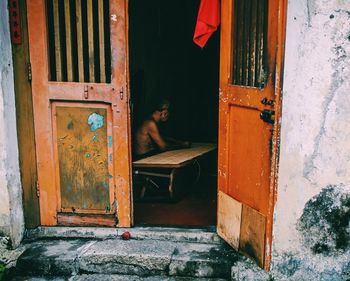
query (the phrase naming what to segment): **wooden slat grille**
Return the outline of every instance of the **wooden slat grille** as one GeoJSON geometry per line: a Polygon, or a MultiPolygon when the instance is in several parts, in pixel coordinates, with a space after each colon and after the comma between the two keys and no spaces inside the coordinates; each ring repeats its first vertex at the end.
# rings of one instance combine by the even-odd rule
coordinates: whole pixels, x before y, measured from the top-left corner
{"type": "Polygon", "coordinates": [[[233,71],[232,75],[233,79],[232,84],[237,85],[262,88],[264,87],[267,74],[266,71],[266,56],[267,24],[268,0],[234,0],[234,37],[233,47],[233,71]]]}
{"type": "Polygon", "coordinates": [[[61,82],[84,82],[107,83],[111,83],[111,60],[109,18],[109,0],[47,0],[47,15],[48,33],[49,55],[49,80],[61,82]]]}

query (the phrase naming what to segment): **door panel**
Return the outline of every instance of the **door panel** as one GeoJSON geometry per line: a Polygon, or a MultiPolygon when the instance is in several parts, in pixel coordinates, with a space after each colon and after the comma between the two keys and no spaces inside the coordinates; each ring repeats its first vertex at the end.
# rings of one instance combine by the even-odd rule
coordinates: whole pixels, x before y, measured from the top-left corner
{"type": "Polygon", "coordinates": [[[251,107],[245,107],[230,105],[228,121],[229,125],[229,132],[228,147],[233,148],[228,157],[228,169],[229,173],[227,194],[239,201],[252,207],[266,215],[267,213],[267,206],[262,202],[268,202],[269,198],[269,190],[265,187],[269,185],[270,153],[271,125],[264,122],[260,119],[260,111],[251,107]]]}
{"type": "Polygon", "coordinates": [[[60,1],[54,0],[34,0],[27,2],[30,52],[32,69],[32,80],[38,173],[38,178],[41,225],[67,224],[72,225],[106,225],[131,226],[130,192],[129,132],[128,128],[129,116],[127,103],[126,74],[126,0],[109,1],[103,0],[94,1],[90,0],[60,1]]]}
{"type": "Polygon", "coordinates": [[[219,190],[218,196],[218,200],[220,203],[218,206],[218,225],[217,230],[219,235],[223,238],[232,246],[236,249],[240,248],[239,247],[240,235],[240,227],[242,216],[242,203],[232,199],[232,198],[225,193],[219,190]]]}
{"type": "Polygon", "coordinates": [[[58,208],[60,212],[88,212],[108,213],[115,211],[110,204],[113,200],[114,187],[112,183],[109,179],[113,173],[112,156],[112,152],[107,143],[108,137],[111,138],[111,115],[107,108],[89,105],[89,107],[64,106],[55,103],[53,111],[53,124],[56,137],[54,139],[54,147],[57,147],[57,154],[56,162],[58,162],[59,172],[57,173],[59,181],[59,197],[58,208]]]}
{"type": "Polygon", "coordinates": [[[218,233],[234,247],[256,260],[259,265],[268,269],[270,255],[272,231],[272,220],[275,191],[275,171],[277,159],[278,118],[280,103],[280,81],[283,55],[284,21],[286,1],[272,0],[222,0],[221,30],[220,72],[219,122],[218,203],[218,233]]]}
{"type": "Polygon", "coordinates": [[[239,250],[253,258],[257,262],[259,266],[263,267],[264,263],[265,238],[266,228],[266,217],[252,208],[245,204],[242,204],[242,215],[240,232],[239,245],[239,250]]]}

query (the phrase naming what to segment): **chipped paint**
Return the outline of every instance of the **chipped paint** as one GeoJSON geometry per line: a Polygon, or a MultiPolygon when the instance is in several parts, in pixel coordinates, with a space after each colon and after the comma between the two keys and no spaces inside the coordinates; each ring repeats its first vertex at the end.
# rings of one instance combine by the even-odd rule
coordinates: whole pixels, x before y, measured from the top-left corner
{"type": "Polygon", "coordinates": [[[74,127],[74,125],[73,120],[70,120],[67,125],[67,129],[73,129],[74,127]]]}
{"type": "Polygon", "coordinates": [[[97,133],[93,135],[92,140],[96,142],[98,142],[98,134],[97,133]]]}
{"type": "Polygon", "coordinates": [[[112,154],[109,154],[109,161],[112,162],[113,158],[112,154]]]}
{"type": "Polygon", "coordinates": [[[61,204],[61,208],[65,209],[69,209],[73,207],[76,209],[93,209],[104,210],[106,203],[109,199],[109,193],[105,186],[106,177],[105,176],[108,172],[107,130],[106,126],[103,126],[101,121],[106,115],[106,110],[102,108],[88,108],[78,107],[56,106],[55,111],[57,136],[66,135],[65,143],[58,142],[58,155],[60,182],[61,204]],[[84,125],[87,119],[92,120],[91,127],[95,128],[99,127],[99,135],[101,139],[98,143],[92,140],[97,134],[84,125]],[[75,124],[74,128],[68,129],[66,124],[72,122],[75,124]],[[73,186],[74,192],[68,189],[67,186],[73,186]]]}
{"type": "Polygon", "coordinates": [[[101,115],[97,113],[93,113],[89,115],[88,120],[88,125],[90,125],[90,130],[92,131],[96,131],[98,129],[103,127],[104,123],[104,117],[101,115]]]}
{"type": "Polygon", "coordinates": [[[108,147],[110,147],[111,148],[113,144],[113,140],[112,136],[108,136],[108,147]]]}

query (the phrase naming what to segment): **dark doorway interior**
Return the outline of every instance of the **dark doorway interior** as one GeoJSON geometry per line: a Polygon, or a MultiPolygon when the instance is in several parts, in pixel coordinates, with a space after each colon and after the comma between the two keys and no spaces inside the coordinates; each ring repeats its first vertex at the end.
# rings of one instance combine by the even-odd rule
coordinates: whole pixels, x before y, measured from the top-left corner
{"type": "MultiPolygon", "coordinates": [[[[171,1],[153,0],[149,1],[137,0],[129,0],[129,46],[131,102],[132,106],[132,132],[148,113],[153,101],[162,97],[169,99],[171,104],[171,118],[161,128],[162,133],[176,138],[193,142],[204,142],[217,143],[218,125],[219,45],[219,31],[215,32],[203,49],[195,45],[192,40],[200,0],[185,0],[171,1]]],[[[200,163],[200,178],[184,187],[188,191],[185,196],[176,202],[167,202],[163,200],[147,200],[134,203],[134,220],[136,225],[192,225],[201,226],[216,225],[216,196],[217,192],[216,173],[216,154],[214,153],[200,163]]]]}

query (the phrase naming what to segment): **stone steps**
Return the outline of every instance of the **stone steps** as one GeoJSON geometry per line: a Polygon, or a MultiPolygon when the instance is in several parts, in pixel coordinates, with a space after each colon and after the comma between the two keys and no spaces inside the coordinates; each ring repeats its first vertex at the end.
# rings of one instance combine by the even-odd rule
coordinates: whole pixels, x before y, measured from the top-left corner
{"type": "Polygon", "coordinates": [[[156,276],[142,277],[132,275],[116,275],[94,274],[90,275],[84,274],[82,275],[77,275],[69,277],[42,277],[18,276],[10,280],[13,281],[226,281],[226,279],[218,278],[204,278],[182,277],[156,276]]]}
{"type": "Polygon", "coordinates": [[[62,227],[58,226],[54,227],[40,227],[33,229],[26,230],[26,240],[34,240],[42,238],[62,238],[60,237],[71,238],[98,239],[113,239],[119,237],[122,233],[127,231],[131,233],[132,238],[138,240],[143,240],[147,239],[152,240],[160,240],[178,242],[191,242],[198,243],[219,244],[223,244],[223,240],[219,238],[215,231],[215,227],[201,228],[187,228],[165,227],[144,227],[122,228],[84,227],[62,227]]]}
{"type": "MultiPolygon", "coordinates": [[[[71,280],[100,280],[90,278],[112,276],[117,279],[99,279],[103,280],[181,280],[186,277],[191,278],[182,280],[212,280],[208,278],[229,280],[232,265],[244,258],[224,243],[214,239],[213,243],[205,243],[191,242],[191,239],[178,239],[174,241],[143,238],[139,237],[128,240],[123,240],[119,237],[99,239],[68,238],[63,239],[46,238],[28,243],[26,251],[18,258],[16,269],[16,278],[22,278],[19,276],[47,276],[60,276],[57,278],[73,278],[71,280]],[[133,279],[120,279],[130,275],[133,279]]],[[[197,232],[198,237],[202,236],[197,232]]]]}

